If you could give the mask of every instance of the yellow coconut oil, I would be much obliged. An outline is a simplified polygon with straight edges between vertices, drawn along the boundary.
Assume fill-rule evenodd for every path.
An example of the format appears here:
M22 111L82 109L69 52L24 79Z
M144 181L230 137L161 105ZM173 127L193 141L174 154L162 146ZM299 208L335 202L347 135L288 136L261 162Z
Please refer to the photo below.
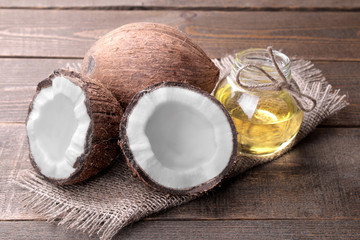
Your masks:
M287 146L294 138L298 132L303 118L303 113L297 106L293 98L286 90L272 91L258 91L254 90L250 91L242 89L234 80L234 75L236 71L241 65L241 61L246 60L252 64L260 66L275 78L278 78L276 72L264 49L260 58L257 51L247 59L241 56L245 54L249 55L247 51L238 54L232 74L223 79L218 85L215 91L214 95L224 106L230 114L238 133L238 154L263 155L267 155L279 151ZM260 83L265 83L270 80L265 78L263 73L254 69L250 69L242 72L239 79L253 84ZM279 60L279 66L291 68L287 63L287 58ZM277 58L283 57L283 53L273 52L281 55ZM253 61L254 55L258 57ZM261 51L258 48L254 50ZM289 77L289 73L285 76ZM261 61L266 58L266 61Z

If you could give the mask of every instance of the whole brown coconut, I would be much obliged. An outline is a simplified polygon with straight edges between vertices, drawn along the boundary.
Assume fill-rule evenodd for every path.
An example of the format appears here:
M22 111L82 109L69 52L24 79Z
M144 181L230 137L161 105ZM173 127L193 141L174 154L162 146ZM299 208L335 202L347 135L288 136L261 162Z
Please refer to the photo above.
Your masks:
M30 151L30 160L35 170L52 182L58 184L71 184L83 181L96 174L110 164L113 159L120 153L117 144L119 125L123 112L118 102L106 88L93 80L81 76L74 72L60 69L38 84L36 93L29 107L29 112L26 121L26 128L28 136Z
M98 40L85 55L82 66L82 74L101 82L104 86L108 88L124 108L128 105L132 98L138 92L154 84L167 81L188 83L210 93L214 87L218 79L219 71L205 52L184 33L168 25L152 23L134 23L125 25L110 32Z

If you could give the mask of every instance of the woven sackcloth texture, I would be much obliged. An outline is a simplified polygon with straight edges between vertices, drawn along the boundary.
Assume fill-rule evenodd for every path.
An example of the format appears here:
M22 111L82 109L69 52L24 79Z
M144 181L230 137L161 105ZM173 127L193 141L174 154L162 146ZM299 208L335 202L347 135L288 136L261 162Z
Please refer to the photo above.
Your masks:
M111 239L120 229L129 224L156 212L188 202L196 197L168 195L151 189L138 179L134 177L131 171L126 164L124 159L119 159L103 173L84 183L71 186L56 186L46 181L31 169L22 171L16 181L23 189L21 200L25 207L32 209L50 221L54 221L69 228L85 232L91 235L96 234L102 239ZM339 94L339 90L334 90L326 81L320 70L316 69L310 61L296 60L292 62L292 76L299 86L302 92L316 99L318 105L310 112L306 112L300 131L292 145L295 144L311 132L322 120L335 113L347 105L346 96ZM230 177L235 176L254 166L276 159L292 146L279 153L265 158L257 158L239 157L231 170ZM234 61L234 57L230 55L220 59L213 59L214 63L220 70L220 79L229 73ZM69 65L70 69L79 67L74 65Z

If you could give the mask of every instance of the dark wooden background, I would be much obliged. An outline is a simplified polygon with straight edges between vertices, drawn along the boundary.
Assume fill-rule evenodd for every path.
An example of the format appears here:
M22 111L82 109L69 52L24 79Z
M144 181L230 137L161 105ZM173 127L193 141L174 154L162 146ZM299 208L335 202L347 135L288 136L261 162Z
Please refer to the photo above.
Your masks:
M360 46L360 0L320 0L288 1L262 0L257 1L235 0L186 1L166 0L132 0L116 1L68 0L64 1L46 0L33 1L23 0L0 0L0 239L88 239L85 234L69 231L46 222L44 218L22 207L17 201L21 189L13 184L20 170L30 168L24 123L28 106L37 84L55 69L63 66L68 62L80 62L86 51L98 37L117 27L130 22L145 21L164 23L177 27L187 33L212 57L220 57L225 54L253 47L265 47L270 45L290 56L312 60L335 88L341 88L343 93L347 93L350 106L324 122L291 152L276 161L253 169L203 197L184 205L149 217L124 229L117 235L115 239L223 239L227 238L244 239L360 239Z

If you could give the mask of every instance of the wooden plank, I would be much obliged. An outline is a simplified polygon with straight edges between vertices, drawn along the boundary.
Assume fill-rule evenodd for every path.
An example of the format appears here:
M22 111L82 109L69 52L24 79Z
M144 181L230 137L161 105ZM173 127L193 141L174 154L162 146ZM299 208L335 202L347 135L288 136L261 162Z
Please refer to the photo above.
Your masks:
M170 239L241 239L256 240L261 239L265 240L280 239L321 239L325 240L330 239L347 240L360 239L360 220L329 220L325 221L297 220L251 220L231 221L227 221L142 221L125 228L118 233L113 239ZM57 227L53 224L45 222L21 221L16 221L12 222L0 222L0 239L26 239L30 240L45 239L67 240L70 239L98 239L94 237L91 238L79 232L67 231L61 226Z
M39 221L38 222L28 221L0 221L0 239L11 239L16 240L25 239L30 240L47 239L60 240L81 239L98 239L94 237L91 238L84 234L80 232L76 232L67 230L63 227L51 223Z
M331 83L334 88L339 89L348 96L347 101L351 104L338 113L327 119L320 126L360 126L360 93L359 95L360 87L360 63L350 62L316 62L315 66L322 71L329 83Z
M23 124L0 124L0 173L0 220L9 219L42 219L41 217L28 210L24 209L22 205L18 201L20 195L22 191L14 182L20 170L27 169L31 167L28 157L28 146L25 129Z
M101 1L83 0L67 0L63 1L43 0L32 1L24 0L19 0L15 1L9 0L2 0L0 7L7 8L64 8L69 9L84 8L97 9L101 8L112 9L162 9L210 9L233 10L245 9L248 10L257 10L261 9L272 10L284 10L288 9L295 10L303 9L310 10L348 10L360 7L359 1L353 0L344 0L340 2L337 0L306 0L302 1L296 0L283 1L265 0L252 1L244 0L224 0L220 1L216 0L209 0L205 1L199 0L131 0L105 0Z
M75 58L81 58L97 38L109 31L124 24L140 21L148 21L169 24L186 32L212 57L219 57L225 54L253 47L265 47L270 45L277 49L281 49L290 56L296 55L300 58L323 60L333 60L360 61L360 20L358 12L240 12L225 12L215 11L211 12L197 11L93 11L39 10L35 11L19 10L0 10L0 56L70 57Z
M204 196L187 204L172 209L150 217L149 219L295 219L358 219L360 215L360 168L358 161L360 154L360 128L336 128L326 129L322 128L317 130L288 154L274 162L252 169ZM21 188L13 185L13 181L17 176L20 170L30 168L30 164L28 160L28 148L24 124L0 124L0 167L1 171L0 180L0 220L41 219L41 217L22 207L16 200L22 192Z
M360 220L334 221L311 221L283 220L257 221L243 220L241 221L154 221L156 222L143 221L133 225L119 232L113 239L205 239L239 239L256 240L261 239L265 240L282 239L342 239L346 240L355 239L359 239L360 235Z
M55 68L65 67L67 63L81 63L81 60L67 59L0 59L0 122L24 122L27 114L29 104L34 94L37 83L46 78ZM342 89L342 92L348 94L351 105L346 108L336 115L325 121L323 126L360 126L360 96L358 93L360 89L360 62L322 62L315 63L318 68L322 70L330 83L336 88Z
M30 101L32 100L34 93L35 95L36 86L39 82L48 77L54 70L62 67L66 67L66 63L81 63L81 60L67 59L0 59L0 122L25 122Z

